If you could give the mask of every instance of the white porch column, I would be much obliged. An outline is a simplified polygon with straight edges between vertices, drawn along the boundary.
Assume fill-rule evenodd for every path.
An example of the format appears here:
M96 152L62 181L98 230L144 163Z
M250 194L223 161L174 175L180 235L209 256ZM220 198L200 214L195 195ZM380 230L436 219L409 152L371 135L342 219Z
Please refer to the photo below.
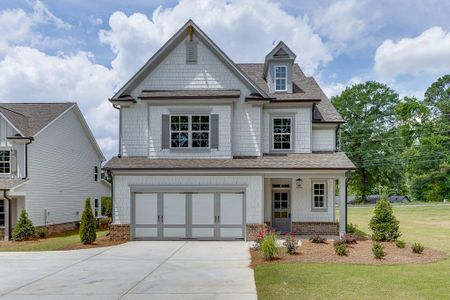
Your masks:
M341 236L346 233L346 218L347 220L346 211L345 195L346 183L346 178L347 177L343 176L338 178L338 182L339 180L339 235Z
M10 230L9 226L10 222L9 218L10 214L9 212L10 208L10 201L6 199L3 199L4 203L4 210L5 216L4 221L5 219L4 234L4 240L7 241L9 240L9 234Z

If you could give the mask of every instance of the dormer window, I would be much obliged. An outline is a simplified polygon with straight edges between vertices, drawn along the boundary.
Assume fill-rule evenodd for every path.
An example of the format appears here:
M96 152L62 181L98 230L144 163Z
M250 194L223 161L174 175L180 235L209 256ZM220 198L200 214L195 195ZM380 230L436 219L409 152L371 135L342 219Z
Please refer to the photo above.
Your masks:
M275 68L275 91L287 91L287 66L285 65L276 65Z

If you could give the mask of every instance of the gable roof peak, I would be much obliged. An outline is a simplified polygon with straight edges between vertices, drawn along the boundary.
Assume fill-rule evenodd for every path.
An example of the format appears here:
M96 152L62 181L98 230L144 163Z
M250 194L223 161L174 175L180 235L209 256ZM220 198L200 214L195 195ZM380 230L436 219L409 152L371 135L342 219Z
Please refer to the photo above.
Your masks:
M277 45L265 56L264 70L263 75L265 79L267 74L268 68L268 62L270 61L283 60L288 60L292 62L292 63L296 60L296 55L283 41L279 41Z

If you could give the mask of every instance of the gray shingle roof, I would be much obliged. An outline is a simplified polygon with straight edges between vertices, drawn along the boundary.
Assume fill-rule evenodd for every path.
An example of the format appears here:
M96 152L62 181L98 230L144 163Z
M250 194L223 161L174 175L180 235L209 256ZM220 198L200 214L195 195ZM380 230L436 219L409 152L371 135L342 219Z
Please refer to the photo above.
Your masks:
M19 179L3 178L5 179L0 179L0 190L9 190L22 183L27 181L27 179Z
M355 169L354 165L343 152L334 152L332 153L318 153L298 154L276 155L270 155L259 157L252 157L225 159L151 159L144 157L121 157L123 158L114 157L106 163L105 168L110 169L185 169L193 170L198 169L206 170L207 169L299 169L335 169L344 170Z
M55 119L70 107L76 104L68 102L66 103L0 103L0 111L21 133L25 136L33 136L43 128Z
M238 64L238 67L243 71L262 89L271 97L277 100L287 101L292 100L321 100L315 107L314 116L317 122L343 122L342 118L315 80L313 77L306 77L302 71L298 64L294 64L293 71L293 93L270 93L267 83L263 77L264 65L263 63L253 63L249 64Z
M144 99L180 99L196 99L207 98L205 99L214 98L240 98L240 90L228 90L222 89L224 90L143 90L139 96L139 98Z

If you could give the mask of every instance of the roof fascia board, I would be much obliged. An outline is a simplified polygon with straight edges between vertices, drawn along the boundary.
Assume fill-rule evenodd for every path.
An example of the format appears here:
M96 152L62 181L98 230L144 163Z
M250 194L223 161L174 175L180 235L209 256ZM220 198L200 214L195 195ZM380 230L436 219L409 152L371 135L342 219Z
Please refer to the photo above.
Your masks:
M20 135L25 136L17 127L13 125L13 124L4 114L0 112L0 116L12 127L13 127L13 129L17 131Z

